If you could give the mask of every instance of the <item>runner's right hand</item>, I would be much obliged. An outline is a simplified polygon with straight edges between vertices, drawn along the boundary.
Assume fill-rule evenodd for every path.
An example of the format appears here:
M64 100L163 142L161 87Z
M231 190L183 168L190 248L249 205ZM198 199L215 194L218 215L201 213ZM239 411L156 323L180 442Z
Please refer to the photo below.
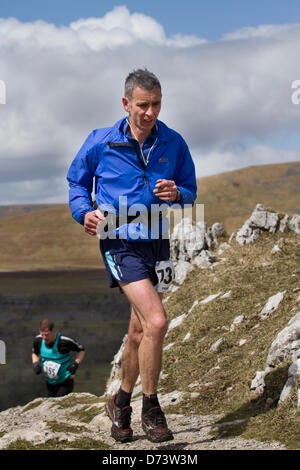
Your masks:
M84 223L84 228L87 233L93 236L96 235L96 231L98 223L105 218L104 216L99 209L94 210L96 211L92 211L85 214Z
M34 364L33 362L33 367L35 374L39 375L42 371L42 368L40 363L39 362L35 362Z

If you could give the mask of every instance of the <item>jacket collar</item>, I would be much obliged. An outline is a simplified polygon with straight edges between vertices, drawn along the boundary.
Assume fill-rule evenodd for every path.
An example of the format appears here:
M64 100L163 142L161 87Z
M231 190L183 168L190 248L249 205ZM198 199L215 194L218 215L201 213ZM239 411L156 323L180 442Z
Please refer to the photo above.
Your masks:
M115 123L115 125L113 126L109 136L109 139L114 142L118 142L122 141L126 141L127 117L125 117ZM157 126L158 142L163 143L168 142L174 138L169 128L161 121L157 120L156 122Z

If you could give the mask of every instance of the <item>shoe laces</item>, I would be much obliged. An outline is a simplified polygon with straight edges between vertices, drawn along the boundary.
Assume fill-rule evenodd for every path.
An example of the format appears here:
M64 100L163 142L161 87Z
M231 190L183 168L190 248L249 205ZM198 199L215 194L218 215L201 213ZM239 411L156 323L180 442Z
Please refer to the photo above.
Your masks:
M161 407L156 407L158 408L153 409L151 413L152 414L156 424L159 427L166 427L166 422L164 414L160 408Z

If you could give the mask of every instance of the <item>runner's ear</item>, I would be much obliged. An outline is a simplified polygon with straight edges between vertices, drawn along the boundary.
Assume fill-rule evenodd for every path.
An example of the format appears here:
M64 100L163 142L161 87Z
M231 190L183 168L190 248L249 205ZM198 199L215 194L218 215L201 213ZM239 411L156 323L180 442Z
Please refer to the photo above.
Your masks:
M127 97L123 97L122 100L123 108L126 109L124 110L128 112L130 111L129 106L129 101Z

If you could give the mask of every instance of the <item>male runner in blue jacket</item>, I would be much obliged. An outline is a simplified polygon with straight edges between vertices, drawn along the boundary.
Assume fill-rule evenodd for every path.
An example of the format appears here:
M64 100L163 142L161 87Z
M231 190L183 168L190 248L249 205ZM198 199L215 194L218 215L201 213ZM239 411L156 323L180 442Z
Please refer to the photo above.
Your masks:
M154 443L174 439L157 398L157 390L162 361L162 347L167 328L167 318L162 302L163 293L173 280L173 271L168 240L165 235L166 229L162 206L171 207L176 204L183 208L187 204L192 205L196 198L196 180L194 164L187 145L181 136L157 119L161 108L161 86L156 76L147 70L136 70L128 75L125 82L125 92L122 100L123 106L128 115L111 127L95 130L87 138L70 167L67 178L70 186L69 201L73 217L84 226L86 232L93 236L100 230L100 249L109 277L110 287L119 286L128 298L131 306L131 315L126 346L122 358L122 380L119 392L107 402L106 411L112 422L111 434L117 441L124 442L132 440L130 399L137 378L140 373L143 392L142 425L148 439ZM93 207L91 196L94 184L97 209Z

